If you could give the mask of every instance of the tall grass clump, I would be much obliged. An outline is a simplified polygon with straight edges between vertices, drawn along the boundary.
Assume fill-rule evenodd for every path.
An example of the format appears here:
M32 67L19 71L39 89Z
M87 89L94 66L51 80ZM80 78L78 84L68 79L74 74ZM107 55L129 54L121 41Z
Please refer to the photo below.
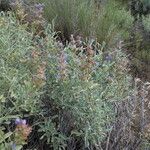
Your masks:
M71 34L79 34L85 36L83 37L89 36L93 36L97 37L100 43L104 41L108 44L114 43L115 40L121 38L119 37L126 38L128 37L128 30L130 27L132 23L132 18L125 8L121 9L120 10L120 5L118 2L110 0L104 3L100 2L96 2L93 0L60 0L62 1L56 0L37 0L37 1L45 4L45 15L49 22L53 21L55 25L55 29L63 34L63 36L68 38Z
M0 64L0 84L2 88L0 88L0 145L3 149L7 149L6 147L14 146L18 147L25 145L24 149L52 149L56 150L61 149L83 149L87 148L92 149L94 148L101 149L101 142L105 139L107 131L110 130L108 124L112 122L115 118L115 112L114 103L122 100L127 97L130 92L130 79L127 73L126 67L127 61L125 56L119 48L113 49L113 51L107 54L103 52L101 45L97 43L85 42L83 47L82 45L78 46L78 42L83 43L83 41L78 41L72 36L70 43L65 46L54 38L55 33L51 29L50 24L45 28L44 33L45 37L43 38L31 32L27 32L27 28L26 24L20 25L14 16L10 14L8 15L1 14L0 19ZM98 55L95 55L94 47L98 50Z

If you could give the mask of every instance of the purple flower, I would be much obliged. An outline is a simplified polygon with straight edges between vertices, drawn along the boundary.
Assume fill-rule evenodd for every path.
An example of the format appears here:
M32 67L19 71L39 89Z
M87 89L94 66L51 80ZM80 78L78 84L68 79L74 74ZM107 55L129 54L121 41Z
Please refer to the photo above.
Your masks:
M41 12L42 12L44 8L44 4L39 3L34 5L37 10Z
M26 125L26 120L25 119L21 119L17 118L15 121L15 124L18 125Z
M15 123L16 125L20 123L20 119L18 117L15 121Z
M26 125L26 120L24 119L20 122L24 125Z

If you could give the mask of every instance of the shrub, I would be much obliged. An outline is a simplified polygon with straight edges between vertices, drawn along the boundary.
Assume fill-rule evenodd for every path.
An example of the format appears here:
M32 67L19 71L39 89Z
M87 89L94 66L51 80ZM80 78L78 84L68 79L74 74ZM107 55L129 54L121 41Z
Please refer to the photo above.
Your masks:
M113 103L121 100L128 96L129 90L129 78L126 73L125 66L127 62L125 56L120 49L115 49L106 55L102 50L104 46L95 42L91 43L92 42L77 41L72 37L72 42L65 46L54 38L55 33L51 29L49 24L45 30L45 38L42 38L37 35L35 37L33 34L26 31L26 25L20 25L13 15L9 14L8 16L1 14L0 19L0 35L1 33L0 42L0 64L0 84L2 88L0 90L0 126L6 128L1 130L4 135L8 131L17 132L11 128L10 128L13 123L13 119L20 117L31 121L32 127L32 132L36 132L36 139L41 140L50 147L54 149L76 148L79 149L97 147L95 148L100 148L100 142L105 138L107 130L106 125L112 122L115 115L115 111ZM5 142L14 142L13 136L9 135L1 144ZM94 49L97 49L99 55L95 55ZM82 45L78 46L78 42L83 42L84 48ZM35 148L39 148L37 144ZM30 143L28 147L30 149Z
M98 148L100 146L100 142L105 138L107 129L105 125L109 122L113 121L114 115L113 101L124 99L128 92L127 79L121 72L116 72L119 68L117 67L120 62L108 60L108 61L103 59L103 55L101 51L99 55L94 57L88 56L88 57L84 55L80 58L73 53L73 49L69 47L65 47L64 51L60 52L60 61L56 62L57 57L51 58L48 64L50 69L48 72L47 80L48 82L47 89L47 93L50 100L53 100L53 103L60 109L60 113L58 113L58 122L59 126L58 128L61 133L67 137L69 136L72 139L70 144L75 142L75 138L80 138L84 140L80 149L94 146ZM120 57L119 50L116 54L117 59ZM68 144L68 147L73 146L69 149L71 149L76 146ZM67 59L66 61L65 55L67 55ZM49 55L52 56L51 51ZM122 68L123 70L123 66L119 66ZM46 122L44 119L44 124Z
M24 63L27 61L24 59L29 59L31 50L34 49L32 38L32 34L26 31L26 26L21 26L14 16L8 13L7 15L1 12L0 17L0 55L1 53L0 60L0 84L2 88L0 90L0 123L1 129L0 129L2 140L0 140L0 145L2 149L8 149L10 145L13 142L12 137L12 129L10 128L13 122L12 120L19 117L26 117L23 115L32 115L36 116L38 111L38 102L40 94L35 86L32 82L32 78L34 73L32 70L31 65ZM11 143L3 145L6 141ZM6 131L10 131L5 136Z
M0 54L1 52L0 61L1 65L0 70L0 82L2 87L3 87L0 91L0 95L2 95L3 99L3 103L6 105L10 112L17 113L15 112L20 113L21 109L23 111L28 111L33 112L33 109L36 107L38 94L37 94L34 86L30 83L32 80L32 73L30 69L29 71L29 65L23 64L23 60L28 57L32 49L34 49L33 43L32 40L32 34L26 31L26 26L21 26L17 20L13 17L5 17L1 14L1 24L0 35L1 33L0 44ZM1 115L9 113L8 112L8 110L2 110ZM8 102L9 100L9 103L5 103Z

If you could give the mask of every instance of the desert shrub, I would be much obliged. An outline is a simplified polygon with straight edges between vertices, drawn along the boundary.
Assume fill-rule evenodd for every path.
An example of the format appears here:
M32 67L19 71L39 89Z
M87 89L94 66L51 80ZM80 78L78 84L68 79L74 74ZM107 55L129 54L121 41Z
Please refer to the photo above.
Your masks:
M25 118L32 125L32 132L36 132L35 137L40 141L42 140L43 145L48 144L47 148L60 149L70 148L71 149L75 148L79 149L96 147L100 149L100 143L105 138L107 130L110 130L106 126L107 124L112 122L115 117L115 111L113 103L121 100L128 96L130 90L129 77L126 70L126 65L127 61L125 56L120 49L114 49L106 54L103 51L103 46L97 43L93 44L89 42L83 42L85 46L77 46L77 42L73 37L71 43L65 46L54 38L55 33L51 29L49 24L45 29L45 38L29 33L25 24L21 25L12 14L1 14L0 19L0 64L0 84L2 88L0 90L0 123L2 135L5 137L5 140L0 141L0 145L4 146L3 144L8 142L8 144L17 143L12 135L19 131L14 130L11 126L16 118ZM99 55L95 55L94 47L97 49ZM22 127L29 131L27 125ZM37 144L34 148L39 148ZM27 148L30 148L30 143ZM79 52L77 56L77 51Z
M39 124L40 128L39 131L44 133L42 137L44 139L56 149L62 148L66 148L70 149L77 148L82 149L87 147L90 148L95 147L99 148L101 141L105 138L107 130L106 125L109 122L113 121L114 113L113 102L118 101L125 98L129 93L129 78L124 74L126 61L125 57L120 50L114 50L112 53L105 56L100 46L96 48L99 50L99 55L93 55L93 50L89 45L85 43L87 46L84 51L83 46L77 47L75 43L78 42L72 39L71 43L65 47L60 43L55 41L49 34L45 34L47 35L46 43L47 42L45 49L47 49L46 54L48 57L44 60L47 60L46 78L45 93L44 93L41 106L43 107L43 121ZM76 54L79 49L81 53Z
M3 95L3 101L8 108L11 113L11 108L14 114L16 110L18 114L21 110L27 111L25 110L33 112L34 107L31 106L36 106L38 94L36 92L34 86L29 83L32 79L32 74L27 65L24 65L22 61L25 58L29 55L29 52L33 49L32 40L32 35L25 30L27 26L20 26L16 19L11 17L5 18L2 14L0 19L1 21L1 28L0 32L1 36L0 42L1 44L0 48L1 52L0 60L1 64L0 71L1 71L0 78L1 86L4 87L0 90L0 94ZM8 110L6 110L1 112L1 115L6 113L7 115ZM9 101L9 103L5 103L5 101Z

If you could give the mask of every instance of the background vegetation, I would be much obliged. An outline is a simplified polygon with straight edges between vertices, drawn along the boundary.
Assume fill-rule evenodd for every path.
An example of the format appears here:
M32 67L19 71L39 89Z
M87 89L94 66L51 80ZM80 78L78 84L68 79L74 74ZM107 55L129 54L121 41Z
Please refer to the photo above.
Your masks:
M131 15L124 8L120 10L120 4L116 2L113 0L108 0L107 2L101 3L99 1L96 3L92 0L63 0L58 2L57 0L40 0L41 3L44 3L45 7L45 17L51 22L53 21L55 25L56 31L61 31L62 36L68 40L71 33L72 34L82 35L85 37L89 36L93 37L93 36L97 38L97 40L101 43L105 41L108 45L114 44L117 40L123 37L123 38L127 38L129 34L129 30L132 24L133 19Z

